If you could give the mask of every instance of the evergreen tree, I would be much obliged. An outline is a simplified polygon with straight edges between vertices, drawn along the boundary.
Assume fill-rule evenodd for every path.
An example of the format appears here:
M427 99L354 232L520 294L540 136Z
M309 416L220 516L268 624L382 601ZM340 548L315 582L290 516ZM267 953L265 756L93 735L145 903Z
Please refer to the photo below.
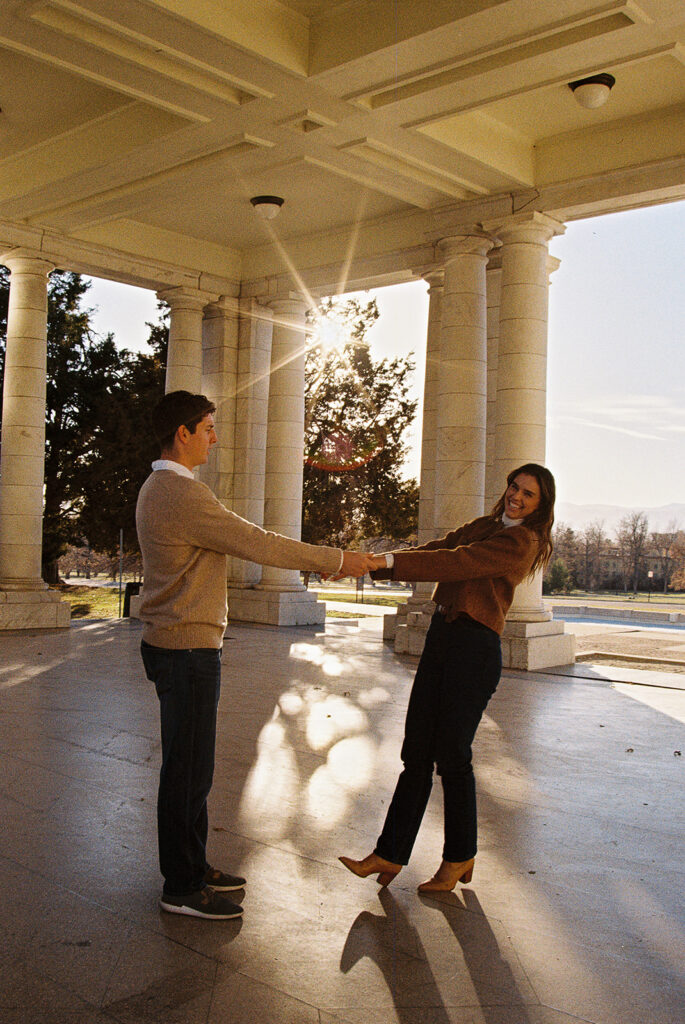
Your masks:
M118 350L111 335L99 338L91 331L91 311L81 306L90 284L77 274L54 271L49 278L48 289L46 432L43 540L43 575L47 582L57 582L57 562L69 544L87 541L94 549L112 554L118 547L120 527L124 529L125 548L136 548L134 516L137 493L156 451L147 422L148 408L163 395L163 366L157 353L149 357ZM4 362L9 274L6 268L0 268L0 359Z
M307 351L305 375L305 452L302 536L309 542L348 546L366 537L388 536L394 539L406 538L416 532L418 515L418 487L415 480L402 480L401 470L407 451L403 436L414 417L417 403L408 396L413 364L411 358L374 361L364 340L369 328L379 316L375 300L363 305L356 300L337 302L329 301L321 305L316 323L319 336ZM337 333L346 340L335 346L325 345L333 323L338 325Z

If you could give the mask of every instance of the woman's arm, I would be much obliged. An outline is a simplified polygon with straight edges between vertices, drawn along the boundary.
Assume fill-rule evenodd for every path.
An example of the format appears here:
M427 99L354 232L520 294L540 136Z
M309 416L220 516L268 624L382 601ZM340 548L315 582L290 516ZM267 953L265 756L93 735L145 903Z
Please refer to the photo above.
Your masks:
M445 537L433 540L426 543L410 549L402 549L402 552L389 552L394 556L399 553L428 551L454 548L469 534L472 524L481 520L474 520L448 533ZM401 579L402 577L393 577L391 568L386 565L385 555L376 555L374 559L374 566L371 575L374 580L380 580Z
M410 581L448 582L479 578L490 578L508 575L518 576L522 579L528 574L538 549L538 539L534 533L522 526L507 528L487 539L461 545L453 549L417 549L393 552L394 568L386 570L390 579ZM374 573L375 578L382 578Z

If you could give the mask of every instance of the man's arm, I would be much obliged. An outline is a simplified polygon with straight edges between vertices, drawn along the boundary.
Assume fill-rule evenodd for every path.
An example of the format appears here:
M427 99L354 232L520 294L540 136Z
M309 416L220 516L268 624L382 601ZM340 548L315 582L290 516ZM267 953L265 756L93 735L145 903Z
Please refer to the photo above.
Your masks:
M194 481L188 481L191 488L192 508L181 527L182 532L190 544L257 563L278 567L313 571L328 575L360 577L368 571L371 556L361 552L344 551L329 546L308 544L261 528L229 510L205 487L197 488Z

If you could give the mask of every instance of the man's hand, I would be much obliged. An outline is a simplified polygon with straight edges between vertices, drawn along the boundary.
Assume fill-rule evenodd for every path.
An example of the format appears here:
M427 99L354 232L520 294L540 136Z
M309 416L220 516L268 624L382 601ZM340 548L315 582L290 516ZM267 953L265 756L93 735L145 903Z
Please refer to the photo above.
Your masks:
M385 556L382 554L378 555L373 555L371 560L372 564L370 567L370 571L381 569L385 569L387 566Z
M357 578L366 574L370 569L374 567L374 558L373 554L356 551L344 551L342 565L337 577L351 576Z
M374 556L368 553L356 551L344 551L342 564L340 569L336 574L326 575L322 575L322 579L334 582L339 580L347 576L358 578L362 576L374 567Z

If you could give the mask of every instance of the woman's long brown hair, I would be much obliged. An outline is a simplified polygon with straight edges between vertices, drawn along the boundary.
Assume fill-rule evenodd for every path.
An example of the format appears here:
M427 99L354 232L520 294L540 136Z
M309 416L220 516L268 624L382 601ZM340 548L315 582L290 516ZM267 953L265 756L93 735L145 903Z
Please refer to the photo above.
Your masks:
M554 508L556 493L554 477L546 467L533 463L527 463L513 470L507 475L507 488L519 474L526 474L535 477L540 490L540 502L538 508L523 520L524 525L535 532L539 539L539 548L528 575L532 577L538 569L544 569L550 561L553 549L551 534L554 521ZM501 519L505 506L505 491L493 508L490 514L493 519Z

